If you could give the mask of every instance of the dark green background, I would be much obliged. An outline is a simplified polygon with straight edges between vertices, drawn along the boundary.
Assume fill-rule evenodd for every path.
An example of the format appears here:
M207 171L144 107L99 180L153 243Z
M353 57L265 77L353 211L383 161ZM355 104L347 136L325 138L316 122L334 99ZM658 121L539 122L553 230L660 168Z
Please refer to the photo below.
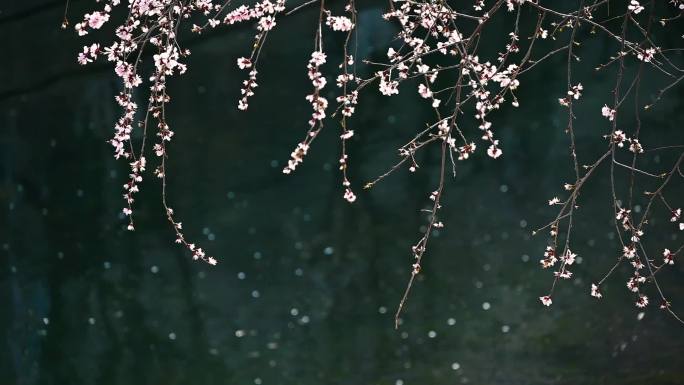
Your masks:
M631 272L624 266L608 281L600 303L588 296L589 285L611 267L619 251L614 232L606 171L601 169L582 196L573 248L583 259L571 281L561 283L551 308L543 308L537 299L551 286L551 273L537 267L546 242L545 235L531 237L531 230L556 215L546 204L571 179L565 111L555 100L565 92L565 57L560 56L521 78L520 109L503 108L492 118L505 153L498 162L484 156L485 145L471 161L459 164L458 177L448 182L442 215L446 227L434 235L399 331L393 329L393 314L410 272L410 247L427 221L421 212L437 182L438 153L433 149L421 154L419 173L401 170L368 193L360 187L395 162L397 148L433 117L409 84L393 99L374 91L364 93L351 127L357 132L350 144L350 172L359 199L351 206L341 199L336 122L331 121L294 176L280 173L292 149L305 132L310 107L304 98L310 87L304 68L313 45L316 10L308 9L281 21L261 54L260 85L246 114L236 108L242 74L235 66L235 58L248 54L254 29L246 25L185 39L192 50L187 75L171 83L170 123L176 134L170 148L169 197L189 236L221 260L216 268L194 262L175 244L161 207L159 182L148 175L137 200L137 232L127 232L120 213L127 167L113 159L108 141L119 112L113 98L120 86L107 63L78 67L75 59L80 47L98 37L110 41L106 30L83 38L59 29L64 2L4 0L0 6L0 163L0 384L349 384L684 384L682 326L652 305L641 322L624 283ZM610 127L598 110L613 99L614 69L597 73L591 69L616 51L616 44L582 31L584 67L574 76L585 85L585 96L578 102L576 123L581 163L591 163L606 146L600 138ZM680 87L652 111L643 115L645 148L683 142ZM380 19L385 3L363 3L360 12L359 57L381 57L396 28ZM684 310L683 268L680 262L662 274L661 282L678 310ZM643 155L643 168L663 172L675 154ZM335 73L341 34L330 34L326 42L330 62L325 73ZM73 24L81 13L100 7L94 2L74 1L70 13ZM665 236L652 239L654 249L679 246L682 236ZM647 102L661 78L647 78L642 94ZM661 32L662 43L681 41L681 29ZM511 18L493 22L489 33L506 32ZM680 183L670 194L673 201L684 192ZM533 15L525 13L527 32Z

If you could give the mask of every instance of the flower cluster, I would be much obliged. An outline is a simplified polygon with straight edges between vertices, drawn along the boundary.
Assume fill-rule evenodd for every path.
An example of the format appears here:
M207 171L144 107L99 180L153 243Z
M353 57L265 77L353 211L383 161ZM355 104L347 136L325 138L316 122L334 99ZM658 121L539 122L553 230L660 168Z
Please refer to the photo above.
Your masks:
M343 16L333 16L329 15L326 20L326 25L330 26L334 31L341 31L346 32L351 31L354 25L349 17Z
M254 95L254 89L259 85L256 81L257 69L253 69L249 71L249 75L248 79L243 81L243 87L240 91L242 95L241 99L238 102L238 109L243 110L247 110L249 105L248 102L248 98ZM238 59L238 66L242 69L252 67L246 65ZM249 59L245 59L246 62Z
M254 89L258 86L256 65L259 57L259 53L265 42L269 32L276 26L276 15L285 10L285 0L277 0L275 3L268 0L265 0L256 4L251 7L243 5L228 13L223 19L223 23L227 25L254 20L257 20L257 33L254 38L254 44L249 58L241 57L237 59L238 68L242 70L248 70L248 78L242 82L243 86L240 91L242 95L238 102L238 109L243 111L249 108L248 99L254 95ZM215 18L208 21L208 26L214 28L220 24ZM206 26L202 27L194 25L192 30L196 33L201 33Z
M88 29L99 29L108 21L110 17L109 13L110 13L112 9L112 5L118 5L119 1L112 1L112 4L106 4L102 13L97 11L89 14L85 14L82 22L76 24L75 28L79 35L82 36L88 34Z
M355 90L348 93L339 96L335 99L342 107L341 114L346 117L350 117L354 114L356 107L358 103L358 92L359 91ZM354 74L349 74L347 75L339 75L337 78L337 86L342 87L350 81L354 80Z
M287 166L283 169L283 173L289 174L295 170L297 166L303 161L303 158L311 143L316 138L322 127L322 122L326 115L326 110L328 106L328 100L320 95L320 91L326 86L327 82L325 78L320 71L320 66L326 62L326 54L321 51L313 51L307 67L308 71L308 76L312 83L313 89L313 93L306 96L306 100L312 105L313 112L309 121L310 128L305 139L297 145L297 147L292 153Z
M129 221L126 229L134 230L134 196L139 190L147 164L144 140L137 149L132 140L134 130L141 126L144 135L148 132L147 128L154 122L158 142L153 145L153 150L160 159L160 164L153 169L156 176L165 180L166 176L165 163L166 147L175 134L165 119L165 106L170 100L166 86L169 77L185 74L187 66L181 61L190 54L189 50L181 48L176 39L178 26L182 20L197 12L206 13L218 9L207 0L186 4L172 0L141 0L128 3L129 13L125 20L115 28L116 41L106 46L95 43L85 47L76 60L83 66L103 56L113 64L115 75L122 80L123 90L115 98L123 113L116 123L114 135L110 142L114 150L115 159L126 158L130 167L129 180L123 185L125 206L123 212ZM99 29L111 18L112 8L120 4L120 0L108 0L102 10L86 14L83 21L74 26L80 36L87 35L90 29ZM162 199L167 210L167 216L182 243L199 259L215 264L216 260L190 246L180 232L180 223L173 219L172 212L166 204L166 191L164 187ZM143 79L147 79L149 97L144 119L137 121L138 108L133 91L144 83ZM147 76L142 74L142 60L147 57L151 58L152 70Z
M572 101L574 98L574 100L578 100L581 96L582 90L583 92L583 87L581 83L579 83L576 85L571 87L567 92L567 96L563 98L559 98L558 100L560 105L568 107Z
M615 119L616 111L616 110L611 108L606 105L604 105L601 110L601 112L602 116L607 118L609 121L613 121Z
M636 14L638 14L644 10L644 7L640 5L639 1L635 0L631 0L629 5L628 6L628 10L633 13Z
M97 59L99 52L100 54L100 49L99 44L95 43L90 46L84 46L82 52L78 54L77 62L82 65L85 65L92 62Z
M642 61L648 63L652 61L656 52L656 48L648 48L644 50L637 53L637 58Z
M350 0L344 9L350 16L332 16L331 12L325 8L325 2L321 0L317 38L315 42L315 48L307 66L307 73L313 87L313 92L306 96L306 100L311 104L313 111L306 136L297 146L283 171L288 174L294 171L298 164L302 162L307 150L323 128L323 120L327 117L326 112L329 103L327 99L321 95L321 91L327 85L327 81L319 68L326 63L327 55L322 51L323 41L323 16L327 15L324 23L334 31L346 32L347 36L343 48L343 61L339 66L343 72L336 77L336 85L343 93L334 99L340 105L333 116L340 110L342 116L340 122L342 132L339 136L341 143L341 155L339 159L339 168L342 174L343 198L351 204L356 200L356 196L352 189L347 172L348 166L347 141L354 136L354 131L348 128L348 119L354 114L358 100L358 90L352 90L353 83L359 81L356 75L350 71L350 66L354 66L354 58L349 53L349 42L355 27L356 11L354 0Z
M314 90L312 94L306 96L306 100L311 103L313 110L312 116L308 124L313 127L319 122L323 120L326 116L325 112L328 105L328 100L320 96L320 91L326 86L327 82L325 78L320 71L320 66L326 62L326 54L320 51L315 51L311 54L311 58L307 66L308 72L308 76L312 83Z
M274 15L285 10L285 0L279 0L272 2L269 0L265 0L261 2L258 2L252 6L242 5L226 14L223 19L223 24L230 25L253 20L257 20L258 29L266 31L272 29L275 25L275 20ZM206 4L210 4L211 1L204 0ZM214 28L216 25L212 25Z

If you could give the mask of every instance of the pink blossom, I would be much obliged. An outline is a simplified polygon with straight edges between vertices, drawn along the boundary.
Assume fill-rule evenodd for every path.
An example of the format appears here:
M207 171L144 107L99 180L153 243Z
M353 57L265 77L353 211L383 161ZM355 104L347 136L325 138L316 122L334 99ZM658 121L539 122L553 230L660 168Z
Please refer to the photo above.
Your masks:
M609 119L609 121L613 121L615 117L616 111L610 108L606 105L604 105L601 110L602 116L603 116Z
M321 51L313 51L311 55L311 63L315 66L319 66L325 63L326 61L326 57L327 57L325 53Z
M554 248L550 246L547 246L543 256L546 258L541 259L540 262L543 268L548 268L552 266L554 266L557 261L557 259Z
M270 30L276 25L275 18L271 16L267 16L260 19L258 24L258 28L263 31L268 31Z
M631 0L630 3L627 8L629 8L627 9L635 14L637 14L644 10L644 7L640 5L639 1L635 0Z
M353 203L356 199L356 197L354 193L353 193L351 189L347 188L344 193L344 199L348 201L349 203Z
M396 81L391 81L389 77L390 76L382 76L380 82L379 89L382 94L388 96L395 95L399 93L398 88L398 82Z
M348 17L342 16L328 16L326 23L329 26L335 31L342 31L346 32L351 30L354 26L353 22Z
M649 300L647 296L643 294L640 294L636 302L636 306L640 308L644 308L649 304Z
M502 155L502 150L498 148L494 143L493 145L489 146L488 151L487 149L487 154L491 157L495 159Z
M420 85L419 83L418 91L421 97L425 98L429 98L432 97L432 92L428 87L421 83Z
M109 13L94 12L90 15L86 14L85 16L85 20L86 19L90 28L97 29L101 28L103 24L109 20Z
M637 54L638 59L644 62L651 62L656 52L657 51L653 48L649 48L642 51L639 51Z
M354 131L352 130L348 130L341 135L340 136L341 139L346 140L350 139L354 134Z
M251 60L247 58L243 57L241 57L237 59L237 64L240 69L246 69L251 68L252 64Z

